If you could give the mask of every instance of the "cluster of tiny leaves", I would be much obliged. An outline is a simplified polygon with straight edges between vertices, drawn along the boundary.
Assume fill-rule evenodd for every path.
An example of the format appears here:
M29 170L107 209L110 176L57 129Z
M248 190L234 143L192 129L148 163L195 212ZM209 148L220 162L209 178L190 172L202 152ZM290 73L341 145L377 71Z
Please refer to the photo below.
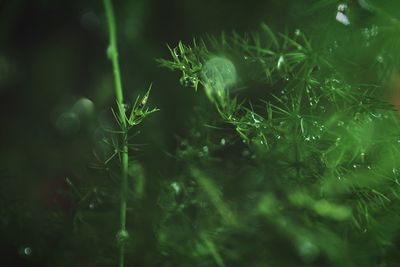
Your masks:
M119 232L115 236L114 230L118 224L118 219L109 220L112 218L119 218L115 212L118 208L118 203L120 198L119 187L121 176L120 172L124 141L122 138L126 135L129 151L140 151L140 145L134 143L134 139L140 132L136 127L149 115L159 110L156 108L148 108L148 102L151 88L151 84L143 96L139 96L130 103L124 106L125 114L125 123L123 123L112 107L109 113L109 119L96 134L98 142L93 150L94 160L89 166L91 171L87 174L91 176L95 175L96 179L85 179L85 181L79 181L79 187L73 178L65 178L70 188L70 198L76 202L76 208L73 215L72 222L72 230L76 238L88 246L93 246L89 244L99 244L93 247L98 251L94 254L97 258L93 261L103 264L115 264L117 261L115 253L118 244L115 239L120 242L125 241L130 249L131 244L127 242L128 236L127 232ZM129 208L137 206L144 194L144 170L141 164L132 156L128 165L129 187L127 199ZM98 258L99 253L104 257Z
M400 201L399 177L400 173L400 123L393 106L376 97L383 88L377 84L350 84L322 52L317 52L304 34L297 29L293 35L275 33L263 23L260 32L245 36L234 33L230 36L210 37L203 41L189 45L180 44L175 48L170 48L172 60L160 60L161 65L182 72L181 84L197 88L205 83L200 73L207 60L219 54L232 60L240 69L241 82L236 85L238 92L243 92L243 84L256 84L260 97L250 100L235 93L235 87L221 95L207 95L215 107L214 113L204 108L194 123L192 136L183 140L176 153L176 159L182 162L183 169L179 178L166 186L160 202L165 215L159 230L159 247L166 266L359 266L380 258L379 264L387 263L384 256L393 249L394 235L399 229L398 205ZM368 254L360 253L358 249L374 250Z

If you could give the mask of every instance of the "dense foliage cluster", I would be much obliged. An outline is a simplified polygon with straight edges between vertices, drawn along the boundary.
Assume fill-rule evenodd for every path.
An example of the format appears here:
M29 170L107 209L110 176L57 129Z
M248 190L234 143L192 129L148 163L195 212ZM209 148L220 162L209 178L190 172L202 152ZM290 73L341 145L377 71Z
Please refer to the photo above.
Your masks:
M162 65L182 72L181 83L196 88L201 84L217 112L211 115L201 111L192 136L182 142L176 157L183 162L184 169L179 180L172 185L176 192L177 203L166 209L168 219L162 227L162 239L172 261L171 266L190 266L201 258L213 258L217 266L395 266L398 213L399 194L400 126L397 114L392 105L382 100L383 85L379 83L349 83L331 59L340 57L340 52L331 52L329 47L314 49L310 41L299 29L290 35L275 33L264 23L260 33L242 37L235 33L228 37L224 35L188 45L180 44L171 50L172 61L161 60ZM225 86L230 66L216 64L210 72L208 65L220 56L238 66L239 80L233 85ZM175 244L177 227L188 227ZM173 260L188 257L187 262L180 265Z

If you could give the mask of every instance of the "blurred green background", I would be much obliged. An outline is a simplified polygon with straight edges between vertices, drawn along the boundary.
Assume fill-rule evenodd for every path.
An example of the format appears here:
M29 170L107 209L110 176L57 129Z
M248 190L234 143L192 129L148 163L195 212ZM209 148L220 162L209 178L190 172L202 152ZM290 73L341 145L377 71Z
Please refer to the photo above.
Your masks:
M111 65L106 56L108 36L102 1L86 0L81 1L3 0L0 4L0 104L1 141L0 168L0 250L5 257L0 261L9 262L13 266L45 266L61 254L78 256L80 247L72 242L68 243L75 206L64 193L67 188L65 177L72 177L78 184L94 177L88 170L88 163L93 160L92 150L95 145L97 128L101 123L107 123L110 107L114 105L113 79ZM135 141L144 145L133 157L144 165L150 179L149 199L157 197L159 180L168 179L179 166L167 154L173 152L180 141L178 137L187 135L189 122L194 119L194 107L198 101L204 101L203 93L184 88L178 83L179 76L159 67L155 59L170 57L166 44L175 45L180 41L189 42L195 37L234 31L241 33L257 30L261 22L267 23L272 29L283 32L298 29L310 34L317 42L320 35L330 36L339 42L349 42L346 30L335 18L338 1L320 1L260 0L256 1L214 0L193 1L179 0L133 0L114 2L118 31L120 58L123 84L127 100L145 92L149 84L154 83L149 105L158 107L161 111L150 117L140 126L141 133ZM366 9L352 15L352 30L357 31L376 19ZM396 1L383 1L382 7L396 17ZM360 78L351 72L351 64L344 64L344 71L351 80ZM377 55L358 55L356 49L349 49L353 57L361 60ZM364 80L373 79L370 74L376 71L365 69ZM360 1L347 1L350 7L358 7ZM142 208L157 208L150 200ZM151 228L143 227L143 235L151 232ZM157 212L142 220L152 221ZM71 110L78 110L79 116L71 115ZM96 266L85 263L83 255L82 266ZM144 247L153 245L150 239ZM353 42L355 48L361 43ZM53 222L54 218L59 218L59 222Z

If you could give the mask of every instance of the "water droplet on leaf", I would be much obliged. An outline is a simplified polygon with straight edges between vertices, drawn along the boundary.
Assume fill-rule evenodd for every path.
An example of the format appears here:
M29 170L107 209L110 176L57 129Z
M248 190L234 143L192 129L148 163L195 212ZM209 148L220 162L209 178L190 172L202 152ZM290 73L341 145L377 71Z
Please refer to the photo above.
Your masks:
M220 90L224 90L235 84L236 80L236 70L234 65L229 59L222 57L215 57L207 61L202 70L202 75L203 81L208 90L216 92Z
M365 161L365 157L366 153L365 152L361 152L360 154L361 160L363 163Z
M178 194L181 190L181 189L178 183L176 182L172 182L170 185L176 194Z
M341 12L337 12L336 19L339 22L346 26L347 26L351 23L350 22L347 16Z
M285 62L285 60L283 56L281 55L278 60L277 65L277 69L280 70L281 70Z
M342 3L338 5L337 10L340 12L346 12L348 8L348 5L344 3Z
M349 20L347 15L348 11L348 7L347 4L343 3L342 3L340 4L339 4L337 9L336 20L342 24L346 26L348 26L350 24L350 20Z

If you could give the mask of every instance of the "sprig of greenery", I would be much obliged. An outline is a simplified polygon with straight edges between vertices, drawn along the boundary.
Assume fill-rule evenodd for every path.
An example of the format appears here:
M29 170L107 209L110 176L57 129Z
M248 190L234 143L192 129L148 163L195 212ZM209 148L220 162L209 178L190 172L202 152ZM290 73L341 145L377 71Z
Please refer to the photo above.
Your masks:
M263 216L278 229L301 243L305 238L310 242L318 245L330 261L336 261L338 256L331 254L333 250L320 242L321 236L329 236L333 243L338 241L340 233L330 226L329 221L343 222L346 227L355 227L359 234L379 226L373 218L393 201L399 201L400 186L390 186L396 181L391 173L394 167L397 171L399 153L397 140L387 139L397 127L398 119L393 116L393 106L375 96L381 88L377 85L350 84L335 68L329 58L315 51L311 43L301 31L296 30L294 36L276 34L267 26L263 24L260 33L242 36L234 32L230 37L223 34L218 38L210 37L199 45L184 45L180 42L177 48L171 49L172 60L159 60L163 66L182 72L182 77L192 77L195 81L195 90L201 84L220 117L221 121L214 121L204 137L208 140L213 138L213 131L232 130L237 134L239 142L229 143L236 149L246 146L242 155L250 155L251 165L258 165L259 178L269 185L269 189L261 190L268 185L260 185L259 197L256 202L259 208L256 213ZM241 71L241 81L256 84L260 90L267 91L262 98L249 101L233 92L242 92L238 83L223 94L210 95L207 81L202 73L208 61L219 54L234 60ZM207 147L207 153L196 153L196 147L186 143L186 150L193 153L180 153L184 162L198 162L198 168L192 166L189 171L194 179L207 176L198 169L204 167L211 172L220 173L221 166L213 164L213 155L220 152L221 146L210 143ZM199 183L209 201L219 211L227 208L219 195L216 206L218 183L206 183L202 179ZM258 220L252 215L248 221L241 216L234 227L225 222L215 223L214 227L221 227L224 232L219 240L229 239L229 232L238 227L243 231L251 226L250 220ZM310 220L317 220L323 223L317 234L309 233L306 226ZM218 255L217 260L227 265L232 254ZM213 226L199 218L197 223L212 232ZM247 205L243 203L236 203L234 210L238 212ZM390 134L376 133L379 128L385 128ZM305 212L304 219L297 216L301 209ZM236 162L243 163L243 158L226 160ZM220 244L218 251L224 251L224 246ZM222 176L229 177L229 173L221 172ZM297 223L288 223L288 217ZM197 196L196 200L201 201L203 196ZM198 125L210 124L209 120ZM226 145L225 137L220 143Z
M121 145L114 145L114 153L103 163L107 164L115 155L118 155L121 163L120 200L120 227L116 236L119 246L119 266L121 267L125 266L125 248L129 235L126 224L127 208L129 188L128 186L129 164L129 148L133 146L129 144L130 136L130 130L135 126L142 122L145 117L157 111L157 108L151 109L147 108L147 103L151 89L151 85L145 94L141 99L137 98L133 104L129 116L127 116L125 109L123 92L118 57L116 23L112 4L111 0L104 0L104 6L108 23L110 44L107 50L107 54L112 63L115 85L116 101L118 109L118 114L111 110L120 129L114 132L120 135L120 139ZM118 144L118 142L114 142L114 144Z

